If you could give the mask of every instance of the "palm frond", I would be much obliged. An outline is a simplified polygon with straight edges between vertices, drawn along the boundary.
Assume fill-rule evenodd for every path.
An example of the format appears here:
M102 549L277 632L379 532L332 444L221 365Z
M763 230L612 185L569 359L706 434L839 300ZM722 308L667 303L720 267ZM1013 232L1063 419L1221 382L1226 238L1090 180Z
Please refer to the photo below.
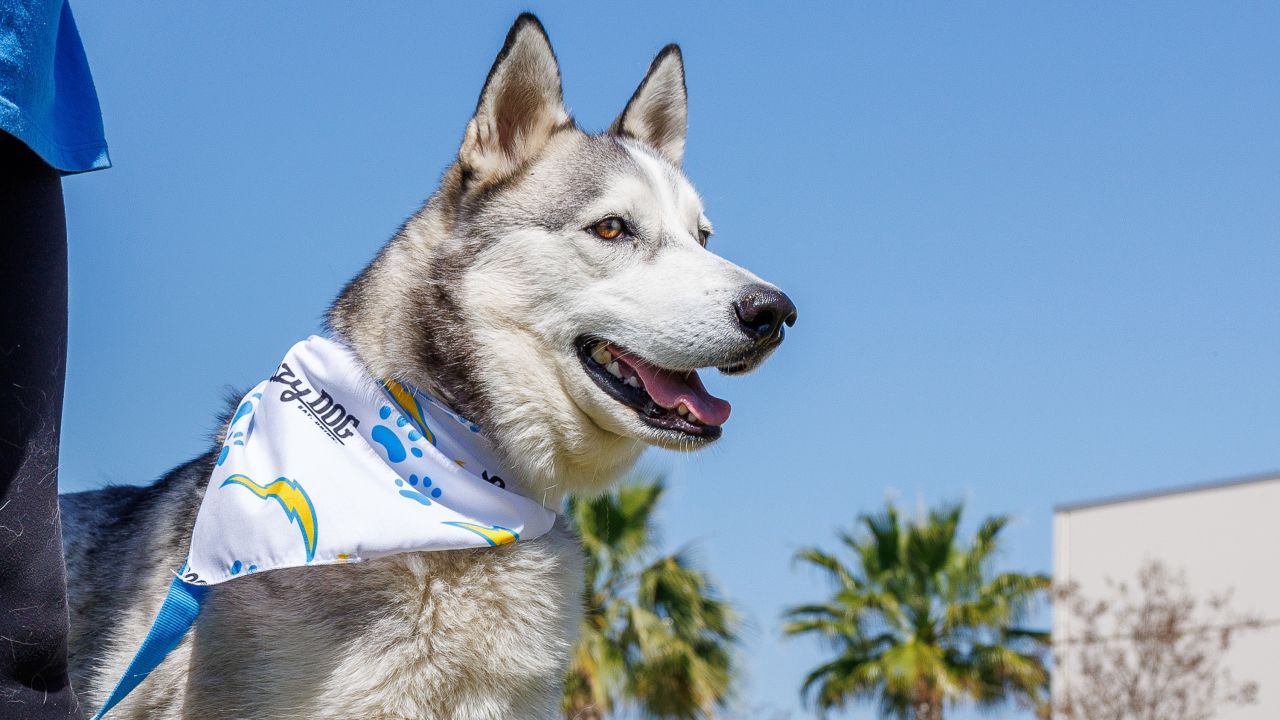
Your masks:
M855 588L859 586L852 571L848 568L835 556L813 547L807 547L800 550L795 554L793 562L800 563L807 563L823 570L835 581L839 587L847 589Z
M740 621L732 606L721 597L708 576L693 564L688 550L653 558L656 536L653 515L664 490L660 481L626 485L613 492L590 499L574 498L567 503L567 516L576 524L588 557L585 584L586 604L580 640L573 653L562 704L566 714L588 707L601 714L621 705L632 706L642 717L703 718L729 700L737 670L734 652Z
M821 711L842 707L852 700L877 699L882 717L913 718L921 706L940 707L966 700L985 706L1018 697L1034 704L1045 700L1047 633L1019 625L1029 609L1046 595L1050 580L1044 575L991 572L1008 517L987 517L967 543L961 536L962 505L942 504L914 521L904 522L891 503L881 513L859 515L855 531L840 531L837 536L841 545L853 554L856 564L847 566L837 555L812 546L797 553L795 561L820 568L837 582L825 601L792 606L783 613L785 635L814 637L836 652L834 657L806 674L801 695Z

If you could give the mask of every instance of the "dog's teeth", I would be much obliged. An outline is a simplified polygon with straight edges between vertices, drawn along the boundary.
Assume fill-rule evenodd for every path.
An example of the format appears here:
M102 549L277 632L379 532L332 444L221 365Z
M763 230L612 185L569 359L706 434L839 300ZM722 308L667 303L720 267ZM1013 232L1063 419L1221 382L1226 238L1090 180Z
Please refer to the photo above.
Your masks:
M606 368L609 373L620 379L622 378L622 373L619 364L615 361L613 362L609 362L606 364Z
M629 376L624 380L624 384L636 388L641 388L640 384L636 376Z
M592 354L593 360L602 365L607 365L611 363L613 359L612 354L607 350L603 344L595 349Z
M677 409L677 413L683 416L687 416L689 413L689 409L683 402L678 405Z

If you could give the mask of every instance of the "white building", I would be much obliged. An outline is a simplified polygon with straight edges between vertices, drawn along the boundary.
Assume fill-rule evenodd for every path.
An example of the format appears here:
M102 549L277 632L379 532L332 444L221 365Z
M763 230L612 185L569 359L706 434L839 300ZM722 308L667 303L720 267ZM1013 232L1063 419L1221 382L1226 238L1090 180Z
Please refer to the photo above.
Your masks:
M1139 568L1148 560L1159 560L1172 570L1185 572L1193 593L1200 599L1229 589L1234 592L1231 608L1260 620L1263 626L1237 635L1225 660L1235 679L1256 681L1259 685L1258 704L1222 709L1214 720L1280 720L1280 476L1273 475L1205 484L1166 491L1063 506L1054 511L1054 584L1078 583L1083 594L1092 597L1107 597L1106 578L1135 584ZM1053 633L1055 648L1066 649L1080 632L1080 622L1062 607L1055 607ZM1072 680L1066 672L1055 677L1055 693Z

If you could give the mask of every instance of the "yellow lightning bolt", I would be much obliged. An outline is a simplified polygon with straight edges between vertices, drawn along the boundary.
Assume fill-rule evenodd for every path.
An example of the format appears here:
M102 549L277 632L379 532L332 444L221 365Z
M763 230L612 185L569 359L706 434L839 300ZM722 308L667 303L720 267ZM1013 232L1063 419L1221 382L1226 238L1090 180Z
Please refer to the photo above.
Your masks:
M444 522L443 524L450 525L465 529L484 537L491 546L495 546L512 543L519 539L519 534L510 529L495 525L487 527L467 522Z
M410 391L401 384L393 380L384 381L384 385L400 409L415 419L428 441L434 445L436 444L435 438L426 421L425 414L417 400Z
M284 510L287 518L291 521L297 521L303 537L308 563L314 559L318 532L315 508L305 490L295 481L282 477L265 486L261 486L245 475L233 474L223 481L222 487L229 485L238 485L248 489L260 498L276 500Z

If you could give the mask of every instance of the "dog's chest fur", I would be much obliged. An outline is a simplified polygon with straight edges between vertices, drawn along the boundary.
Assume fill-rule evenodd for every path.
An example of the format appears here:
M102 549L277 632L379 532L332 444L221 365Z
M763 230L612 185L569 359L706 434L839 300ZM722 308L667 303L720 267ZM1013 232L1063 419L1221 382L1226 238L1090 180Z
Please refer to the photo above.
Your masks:
M279 570L215 586L192 635L110 716L114 718L545 718L557 715L562 678L581 615L581 551L575 538L560 524L543 538L499 548L403 554L359 564ZM93 514L126 488L74 495L64 499L65 522L73 529L68 538L71 588L102 587L102 594L72 596L73 625L81 629L72 638L73 678L82 697L96 709L144 638L183 551L190 525L183 521L192 500L178 482L138 490L120 520L135 532L146 527L151 534L141 537L114 536L115 523L95 527ZM104 567L96 555L113 542L149 562ZM121 584L121 576L136 570L132 582Z

